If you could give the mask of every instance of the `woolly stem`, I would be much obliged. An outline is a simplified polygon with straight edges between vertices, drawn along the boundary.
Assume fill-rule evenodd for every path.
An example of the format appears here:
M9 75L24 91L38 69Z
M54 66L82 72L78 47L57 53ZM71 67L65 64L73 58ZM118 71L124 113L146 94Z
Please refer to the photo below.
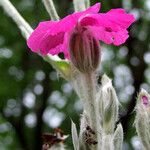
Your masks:
M9 0L0 0L0 6L2 6L2 7L8 16L12 18L12 19L16 24L21 31L22 34L25 39L27 40L33 31L32 27L28 24L25 20L16 9ZM68 61L61 60L61 59L57 56L54 56L48 55L46 56L42 56L44 60L45 60L51 64L64 78L68 80L69 74L66 74L67 72L69 73L69 65ZM68 68L63 67L62 69L62 65L61 61L63 62L63 64L67 63ZM40 53L39 55L41 56ZM58 63L59 61L59 65Z
M0 0L0 4L3 8L8 16L12 18L13 20L17 25L21 31L25 39L27 39L29 37L33 30L31 27L24 19L19 13L16 9L11 3L9 0Z
M95 75L92 73L90 73L84 74L80 72L75 73L74 71L73 74L76 75L72 77L72 83L76 92L81 100L83 104L83 109L87 116L88 116L88 121L89 119L90 126L96 128L94 127L95 125L95 116L94 103L93 103L95 99L95 89L93 76ZM76 68L72 68L72 72L74 69Z
M85 104L87 105L85 109L84 107L84 109L88 115L89 118L91 122L91 127L94 129L96 129L95 122L96 124L95 104L96 87L95 85L96 81L95 83L95 74L93 73L86 73L88 74L83 74L82 80L84 88L85 102L86 100Z
M54 5L53 0L43 0L44 5L52 20L59 20L59 17L56 10Z
M88 0L84 0L85 2L85 8L88 8L90 5L90 1Z
M84 0L73 0L73 1L75 12L81 11L86 9Z
M74 88L75 89L83 104L83 118L81 118L80 137L80 144L83 149L87 149L89 146L90 150L95 150L97 149L97 145L89 145L85 143L85 139L81 136L84 134L84 130L86 130L86 126L89 125L94 132L95 130L94 140L97 141L99 140L97 139L99 131L98 131L100 128L98 122L100 122L98 116L99 114L97 110L96 95L96 86L97 88L96 80L95 76L96 78L95 72L85 73L77 72L75 77L72 79ZM85 121L84 120L83 122L84 118L86 118Z

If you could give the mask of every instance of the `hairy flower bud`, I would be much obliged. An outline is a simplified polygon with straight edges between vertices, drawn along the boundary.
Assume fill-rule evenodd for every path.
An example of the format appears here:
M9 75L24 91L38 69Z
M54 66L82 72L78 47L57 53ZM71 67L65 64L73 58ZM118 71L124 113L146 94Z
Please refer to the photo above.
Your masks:
M150 103L150 96L147 92L146 90L142 89L139 94L138 97L137 106L141 105L144 106L148 106Z
M87 28L83 27L76 27L72 33L70 39L69 45L70 55L71 61L76 68L80 71L85 73L86 72L90 72L96 70L99 64L100 54L100 47L99 42L92 34Z
M108 78L107 75L103 75L102 79L101 83L102 81L101 94L99 100L100 107L102 110L102 117L101 117L102 119L103 127L105 131L105 133L110 134L112 134L114 131L116 122L118 118L118 110L119 102L114 88L113 88L111 79Z
M149 123L150 117L150 95L143 89L142 89L139 94L138 96L136 108L136 117L135 122L136 130L143 146L143 149L148 150L150 146L150 127Z

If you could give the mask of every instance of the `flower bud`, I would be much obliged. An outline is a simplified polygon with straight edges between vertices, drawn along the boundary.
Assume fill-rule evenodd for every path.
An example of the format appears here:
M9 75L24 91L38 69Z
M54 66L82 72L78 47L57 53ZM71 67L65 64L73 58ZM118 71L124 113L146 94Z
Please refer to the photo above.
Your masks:
M139 94L138 96L137 107L140 105L141 105L146 107L150 105L150 96L147 92L146 90L142 89Z
M142 89L138 96L136 108L136 117L135 122L136 130L143 146L143 149L149 149L150 145L150 127L149 123L150 117L150 95L143 89Z
M143 105L147 106L148 104L148 98L146 96L142 96L142 99Z
M102 113L103 113L102 117L103 127L105 131L105 133L110 134L114 132L116 122L118 118L118 108L119 102L114 88L113 88L111 80L105 75L103 75L102 80L101 94L100 101L103 101L101 102L103 103L100 102L100 106L102 104L101 109L102 107L103 111Z
M99 42L92 34L88 29L88 28L78 26L78 27L75 28L71 35L69 45L70 55L71 61L76 68L80 71L84 73L88 72L92 72L92 71L96 70L99 64L100 51L100 47Z

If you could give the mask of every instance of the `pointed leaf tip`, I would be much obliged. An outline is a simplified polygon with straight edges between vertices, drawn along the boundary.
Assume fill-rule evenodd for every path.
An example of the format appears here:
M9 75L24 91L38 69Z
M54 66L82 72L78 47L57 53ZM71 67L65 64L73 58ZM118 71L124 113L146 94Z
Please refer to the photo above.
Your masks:
M76 127L75 123L71 120L71 126L72 138L74 149L75 150L79 150L79 140Z

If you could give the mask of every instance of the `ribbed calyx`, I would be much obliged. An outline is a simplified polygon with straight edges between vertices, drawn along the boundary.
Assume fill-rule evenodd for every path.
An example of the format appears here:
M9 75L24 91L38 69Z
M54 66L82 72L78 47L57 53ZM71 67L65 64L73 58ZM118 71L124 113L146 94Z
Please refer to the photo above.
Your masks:
M70 55L71 61L76 68L80 71L84 73L89 72L95 71L97 68L99 64L100 56L100 46L99 42L92 34L89 30L89 29L85 27L77 26L71 34L69 45Z

